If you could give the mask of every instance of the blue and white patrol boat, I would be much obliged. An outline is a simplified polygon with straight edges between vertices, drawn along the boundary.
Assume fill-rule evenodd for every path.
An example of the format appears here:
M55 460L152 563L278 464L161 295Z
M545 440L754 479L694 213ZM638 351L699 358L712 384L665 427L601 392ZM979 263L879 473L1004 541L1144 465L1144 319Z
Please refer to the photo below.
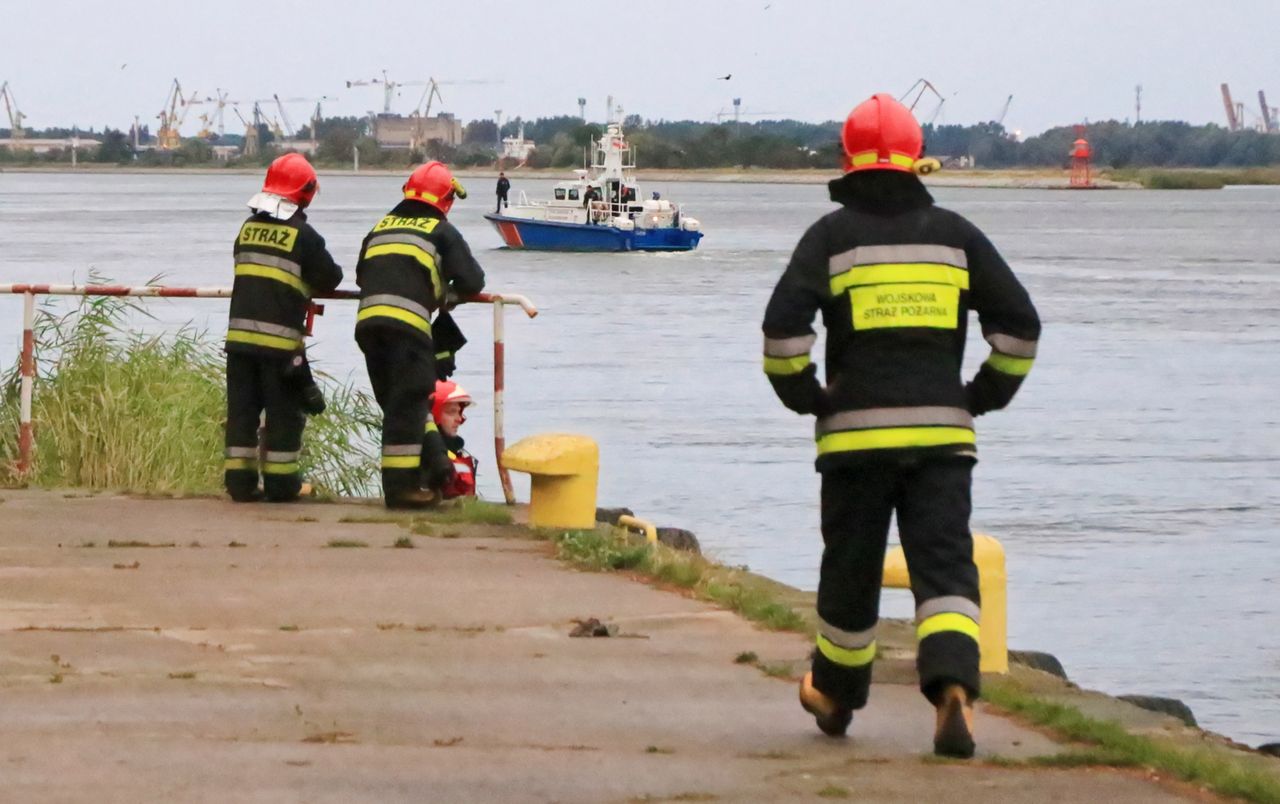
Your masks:
M574 179L557 183L551 199L529 201L521 191L518 202L498 213L485 214L509 248L564 251L684 251L694 249L703 235L698 221L684 214L680 206L657 196L642 200L632 172L635 168L634 153L626 142L619 123L610 122L600 139L593 141L593 159L589 169L576 170Z

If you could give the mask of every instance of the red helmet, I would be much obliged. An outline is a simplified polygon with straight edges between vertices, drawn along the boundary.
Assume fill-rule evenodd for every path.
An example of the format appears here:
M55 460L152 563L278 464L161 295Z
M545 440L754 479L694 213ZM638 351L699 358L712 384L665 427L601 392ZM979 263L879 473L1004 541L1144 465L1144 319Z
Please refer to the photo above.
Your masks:
M441 422L444 405L451 402L461 403L463 409L473 401L469 394L459 385L451 381L437 381L433 397L432 416L438 426ZM461 421L465 424L465 415Z
M921 129L910 110L890 95L879 93L855 107L848 116L843 127L841 139L845 154L843 169L846 173L865 170L895 170L909 173L914 171L923 149L923 137Z
M447 214L455 198L466 198L466 190L454 177L446 165L438 161L431 161L415 169L403 187L404 198L423 201L435 207L442 213Z
M302 207L308 206L318 190L318 180L315 170L305 157L297 153L290 153L279 157L272 162L268 169L262 191L280 196Z

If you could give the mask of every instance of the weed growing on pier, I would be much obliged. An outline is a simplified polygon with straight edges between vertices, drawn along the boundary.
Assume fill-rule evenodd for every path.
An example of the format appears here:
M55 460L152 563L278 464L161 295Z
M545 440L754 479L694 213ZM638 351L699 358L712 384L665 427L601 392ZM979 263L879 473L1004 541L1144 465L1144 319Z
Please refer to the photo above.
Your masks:
M1086 750L1034 758L1028 764L1055 767L1070 767L1094 765L1117 767L1146 767L1167 773L1183 781L1204 786L1219 794L1267 804L1280 804L1280 780L1261 765L1253 768L1246 757L1203 748L1184 748L1163 739L1129 734L1120 723L1095 719L1073 707L1040 699L1018 687L1014 681L1001 680L984 683L983 696L987 701L1034 724L1047 727L1068 739L1090 745ZM1259 764L1269 761L1260 757Z
M38 368L33 403L36 443L34 466L28 481L37 486L104 488L156 493L217 493L221 491L225 410L224 360L217 337L189 328L156 336L129 331L130 321L148 315L139 302L124 297L85 298L76 309L60 314L50 305L40 311L35 328ZM371 445L376 444L379 418L373 401L364 394L321 375L329 408L324 415L311 419L304 439L303 470L319 490L332 494L364 494L374 488L378 462ZM5 375L0 405L0 482L15 482L20 376L16 365ZM91 282L106 282L103 277L90 275Z
M584 568L596 570L624 570L637 572L664 583L691 590L694 595L734 611L773 630L807 630L807 624L803 617L775 593L775 585L740 570L715 564L697 554L674 550L661 544L652 544L639 540L622 528L599 529L592 530L568 531L553 535L559 557Z
M444 503L447 506L425 514L426 521L442 524L483 524L502 525L511 524L513 520L510 509L506 505L487 502L474 498L461 498L452 503Z

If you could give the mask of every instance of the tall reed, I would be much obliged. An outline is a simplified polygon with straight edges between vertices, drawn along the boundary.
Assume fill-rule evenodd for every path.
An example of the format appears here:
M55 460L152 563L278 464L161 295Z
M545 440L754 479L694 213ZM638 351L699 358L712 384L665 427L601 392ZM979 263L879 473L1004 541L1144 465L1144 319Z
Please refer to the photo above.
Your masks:
M140 335L126 330L127 320L147 313L135 300L111 297L85 298L77 308L61 316L42 308L36 326L38 369L34 393L35 459L28 481L37 486L99 488L161 493L212 493L221 490L225 412L225 367L218 341L190 327L162 335ZM321 375L329 406L324 414L311 420L304 438L303 471L324 492L348 495L370 494L375 488L378 410L366 394ZM19 375L16 364L7 374L0 406L0 464L10 483L16 480Z

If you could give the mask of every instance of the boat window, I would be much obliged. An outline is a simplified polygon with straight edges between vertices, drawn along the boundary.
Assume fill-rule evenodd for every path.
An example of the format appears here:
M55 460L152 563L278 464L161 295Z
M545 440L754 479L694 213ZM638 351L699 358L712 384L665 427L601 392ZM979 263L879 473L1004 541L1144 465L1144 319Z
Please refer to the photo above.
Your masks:
M556 200L565 200L565 194L566 192L564 188L554 188L554 196Z
M577 188L570 188L568 191L568 196L569 200L578 200L579 196L579 192Z

